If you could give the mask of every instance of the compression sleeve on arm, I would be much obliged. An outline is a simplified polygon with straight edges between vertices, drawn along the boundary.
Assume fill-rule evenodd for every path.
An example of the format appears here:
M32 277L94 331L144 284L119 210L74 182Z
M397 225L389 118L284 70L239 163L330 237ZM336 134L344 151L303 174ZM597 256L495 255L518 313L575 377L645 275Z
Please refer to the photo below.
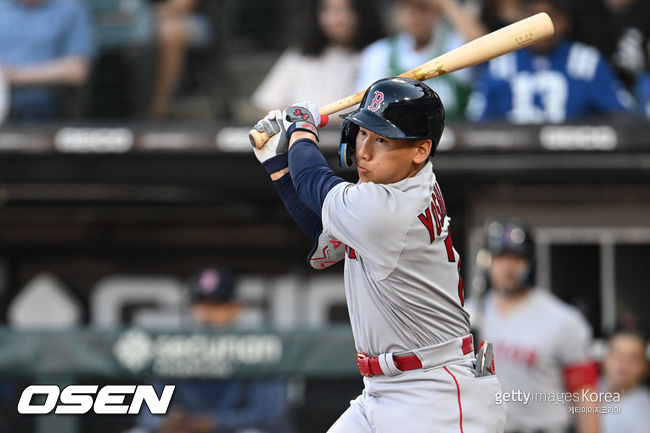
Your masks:
M320 216L316 214L311 210L299 199L290 176L286 175L272 182L276 189L286 208L294 220L300 228L308 237L314 241L318 239L319 235L322 231L322 224Z
M302 138L293 143L289 150L289 167L294 186L299 199L320 217L324 201L327 194L333 187L344 180L334 174L327 164L326 160L317 147L314 141L306 138Z

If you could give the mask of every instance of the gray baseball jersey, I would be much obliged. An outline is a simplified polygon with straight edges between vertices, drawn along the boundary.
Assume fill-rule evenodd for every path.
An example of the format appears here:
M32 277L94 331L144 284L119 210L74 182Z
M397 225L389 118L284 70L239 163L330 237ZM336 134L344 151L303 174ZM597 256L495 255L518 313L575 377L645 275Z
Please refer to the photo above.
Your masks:
M450 220L447 214L441 190L436 181L431 161L413 177L391 184L360 183L356 184L344 182L335 186L327 195L322 208L323 229L329 236L347 245L344 278L349 313L357 351L372 355L405 351L437 344L469 333L469 315L463 307L462 282L459 275L460 257L453 247L449 230Z
M572 398L567 399L564 372L569 367L585 364L589 359L589 351L591 340L591 331L586 321L577 309L563 302L547 291L540 289L533 289L525 300L513 310L506 312L500 311L493 294L488 295L479 314L472 313L472 317L481 318L480 336L493 343L496 368L503 392L512 397L511 402L504 399L507 411L506 430L529 431L539 429L550 432L563 431L570 425Z

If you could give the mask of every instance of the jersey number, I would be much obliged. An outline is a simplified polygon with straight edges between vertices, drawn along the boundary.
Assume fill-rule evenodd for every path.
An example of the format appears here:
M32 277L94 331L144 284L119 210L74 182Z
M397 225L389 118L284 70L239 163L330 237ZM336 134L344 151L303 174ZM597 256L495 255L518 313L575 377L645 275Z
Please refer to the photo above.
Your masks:
M555 71L544 71L535 73L522 72L514 77L511 84L512 92L512 110L509 118L516 123L528 123L561 122L566 119L566 109L568 94L567 78Z
M449 262L455 262L455 253L453 249L451 234L449 233L445 240L445 244ZM457 267L458 274L459 278L458 289L458 295L462 306L464 306L463 280L460 272L461 266L461 260L459 256Z

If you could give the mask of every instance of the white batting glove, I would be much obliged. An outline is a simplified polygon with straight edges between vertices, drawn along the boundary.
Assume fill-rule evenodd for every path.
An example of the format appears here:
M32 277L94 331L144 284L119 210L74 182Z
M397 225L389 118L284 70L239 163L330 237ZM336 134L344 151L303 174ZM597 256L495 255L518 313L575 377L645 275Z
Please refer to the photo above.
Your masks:
M257 131L266 133L270 138L260 150L253 146L254 153L258 160L262 163L281 153L286 153L288 149L288 138L282 120L282 112L279 110L271 110L264 118L257 122L254 127Z
M265 168L269 174L279 171L288 167L288 145L289 139L282 121L283 113L279 110L272 110L253 127L258 131L266 133L271 138L259 150L253 144L253 151L256 157Z
M296 103L286 108L283 113L283 121L284 127L287 132L287 136L290 137L293 132L300 130L310 132L318 139L318 128L321 127L321 117L318 108L315 104L305 101L303 102Z

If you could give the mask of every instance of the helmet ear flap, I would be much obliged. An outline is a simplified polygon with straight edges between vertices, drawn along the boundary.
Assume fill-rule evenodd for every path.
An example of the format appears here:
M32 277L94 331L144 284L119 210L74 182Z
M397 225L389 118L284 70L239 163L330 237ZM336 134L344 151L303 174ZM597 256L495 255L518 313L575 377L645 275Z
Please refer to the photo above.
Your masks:
M350 168L354 163L354 159L356 144L356 136L360 127L348 120L344 120L341 130L341 133L338 156L339 154L339 163L342 168Z

